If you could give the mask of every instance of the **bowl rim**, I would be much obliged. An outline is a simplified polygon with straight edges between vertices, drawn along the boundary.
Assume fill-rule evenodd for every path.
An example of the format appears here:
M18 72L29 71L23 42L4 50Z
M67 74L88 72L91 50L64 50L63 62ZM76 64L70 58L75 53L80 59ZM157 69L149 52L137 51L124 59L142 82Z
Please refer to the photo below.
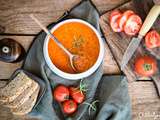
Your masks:
M82 72L83 73L78 73L74 74L68 73L61 70L54 65L51 60L48 53L48 47L49 37L48 35L46 36L44 41L43 50L44 58L48 66L51 70L51 71L55 73L59 76L63 78L73 80L85 78L94 73L98 68L102 62L103 61L104 53L104 42L100 35L100 33L89 23L83 20L79 19L68 19L66 20L65 20L59 23L52 27L50 31L51 31L51 33L57 29L57 28L66 23L75 22L77 22L82 23L86 25L92 29L96 35L98 39L100 48L98 57L96 61L93 66L86 71Z

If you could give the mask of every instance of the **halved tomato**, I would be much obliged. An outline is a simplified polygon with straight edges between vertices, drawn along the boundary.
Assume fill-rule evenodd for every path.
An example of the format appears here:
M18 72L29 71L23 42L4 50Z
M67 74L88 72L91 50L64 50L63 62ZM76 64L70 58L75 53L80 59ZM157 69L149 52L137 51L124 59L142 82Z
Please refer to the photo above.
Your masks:
M155 30L151 30L153 31L148 32L146 36L145 37L145 43L146 47L151 49L152 48L159 47L160 45L160 37L159 33Z
M115 10L111 12L110 17L110 22L113 16L121 14L121 11L117 10Z
M116 10L112 12L110 16L110 25L113 31L116 32L121 32L122 30L121 28L120 30L118 23L118 19L121 18L122 14L119 10Z
M152 57L148 56L141 56L143 57L139 57L135 62L135 72L140 75L146 77L152 76L157 70L157 64L156 60Z
M140 17L138 15L134 14L130 16L127 21L125 25L124 26L124 30L127 35L136 35L139 31L142 25L142 21Z
M124 29L124 26L129 17L135 13L131 10L128 10L126 11L122 14L122 16L118 21L119 27L120 29Z

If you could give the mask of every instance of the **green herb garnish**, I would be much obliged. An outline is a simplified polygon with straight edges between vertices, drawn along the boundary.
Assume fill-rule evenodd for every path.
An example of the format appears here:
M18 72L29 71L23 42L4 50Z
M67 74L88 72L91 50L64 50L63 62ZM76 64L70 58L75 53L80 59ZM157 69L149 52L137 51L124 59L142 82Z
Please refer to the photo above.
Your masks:
M85 104L89 106L88 110L89 116L91 112L91 110L96 111L97 111L96 103L100 102L98 101L100 100L96 100L91 103L84 102L83 104Z
M78 48L82 47L82 46L84 42L84 37L83 39L82 35L78 36L79 37L74 36L72 45L74 49L75 48Z

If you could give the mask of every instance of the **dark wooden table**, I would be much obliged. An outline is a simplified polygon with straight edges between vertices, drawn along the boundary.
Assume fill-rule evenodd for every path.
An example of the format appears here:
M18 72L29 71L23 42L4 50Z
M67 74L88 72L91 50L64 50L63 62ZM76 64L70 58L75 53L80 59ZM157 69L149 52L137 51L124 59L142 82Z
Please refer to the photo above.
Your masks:
M31 13L33 14L46 26L52 22L56 21L65 11L70 9L73 6L80 2L80 0L0 0L0 40L3 38L12 38L21 43L24 47L27 50L33 39L40 30L40 28L27 16ZM155 118L160 119L160 100L157 95L155 88L152 82L153 81L139 82L133 81L129 81L129 93L131 98L132 104L132 115L134 120L152 120ZM111 52L110 51L108 46L106 43L106 53L104 65L104 73L109 75L112 74L120 74L120 71L115 60L114 59ZM97 7L101 14L105 13L105 12L123 4L127 2L129 0L93 0L93 2ZM0 62L0 79L4 79L8 78L12 74L15 69L21 66L22 62L17 63L15 64ZM9 111L9 110L0 106L0 120L18 120L18 118L14 117ZM19 118L19 120L22 120L22 118Z

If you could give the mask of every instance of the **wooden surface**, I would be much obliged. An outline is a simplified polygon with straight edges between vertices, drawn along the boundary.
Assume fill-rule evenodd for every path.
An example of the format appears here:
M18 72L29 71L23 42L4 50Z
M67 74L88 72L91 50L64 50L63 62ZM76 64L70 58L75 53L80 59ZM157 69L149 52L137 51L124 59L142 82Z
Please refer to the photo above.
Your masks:
M129 91L131 99L132 105L132 116L133 120L160 120L160 100L154 87L153 82L144 82L140 81L142 82L133 82L129 83Z
M39 26L36 25L33 20L32 21L28 15L31 13L35 15L43 24L47 26L48 24L57 20L64 12L68 10L73 6L80 2L82 0L0 0L0 33L4 33L21 34L37 34L40 30ZM114 7L123 3L128 0L111 0L113 1L107 0L93 0L93 2L101 12L114 8Z
M22 44L25 48L27 50L32 41L35 36L40 30L40 29L34 22L29 19L28 15L31 13L35 14L43 23L43 24L47 25L54 21L61 16L64 12L64 11L68 10L73 6L79 2L81 0L43 0L45 1L39 0L0 0L0 39L5 38L13 38ZM131 97L132 102L133 120L152 120L155 116L155 115L160 117L160 101L158 97L157 96L155 88L152 82L149 81L145 82L140 82L130 81L129 84L129 93ZM113 9L113 8L118 6L127 1L128 0L93 0L93 1L99 10L101 14L108 10ZM104 70L106 74L116 74L120 73L120 72L116 63L113 59L114 59L110 51L109 50L108 45L106 45L106 51L105 62L104 66ZM0 79L4 79L9 78L9 77L15 69L21 66L22 62L14 64L0 62ZM5 109L0 106L0 120L22 120L22 118L17 118L13 117L9 111L9 110ZM150 116L151 117L147 117L147 112L149 112Z

